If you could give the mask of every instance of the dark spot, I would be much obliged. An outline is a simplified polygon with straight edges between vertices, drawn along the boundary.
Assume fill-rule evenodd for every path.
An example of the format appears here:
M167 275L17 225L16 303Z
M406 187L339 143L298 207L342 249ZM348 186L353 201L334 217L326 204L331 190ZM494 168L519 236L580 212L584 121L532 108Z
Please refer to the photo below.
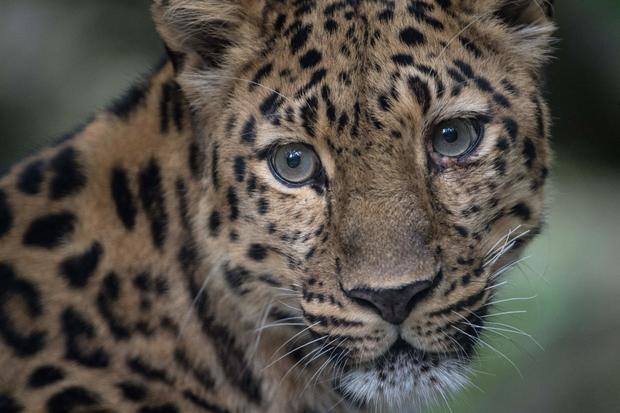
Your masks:
M399 37L401 41L408 46L413 47L424 43L425 41L424 35L420 32L412 27L406 27L400 31Z
M510 102L507 97L502 94L498 93L493 93L493 98L494 102L505 108L510 108L511 106Z
M219 168L218 170L219 162L219 147L217 143L213 145L211 164L211 172L212 182L215 188L218 189L219 187Z
M318 101L317 96L312 96L306 100L305 104L301 107L301 111L300 115L303 121L302 125L310 137L315 137L315 127L317 119Z
M175 405L170 403L165 404L153 406L145 406L139 409L137 413L179 413L178 409Z
M316 66L321 61L322 57L321 53L315 49L311 49L299 58L300 66L304 69L310 68Z
M206 412L213 413L231 413L225 408L208 401L189 390L183 391L183 396L189 401L196 406L200 408Z
M190 371L194 377L201 385L205 389L211 391L215 388L216 383L211 372L204 368L198 367L196 362L194 360L190 360L187 353L181 348L177 348L175 351L174 356L176 363L182 368L187 371Z
M60 272L68 281L71 287L76 288L85 288L89 280L94 274L96 270L103 252L103 246L98 242L94 242L90 248L84 253L63 260L60 265Z
M383 111L387 111L389 110L391 106L387 96L385 95L380 95L378 98L378 102L379 106Z
M252 259L256 261L260 261L264 260L267 256L268 251L267 250L264 245L259 244L255 243L250 245L250 247L248 251L248 256Z
M5 193L1 188L0 191L0 238L5 235L10 231L13 226L13 222L14 218Z
M18 278L14 271L13 267L6 264L0 263L0 334L7 345L12 348L18 356L30 356L39 352L44 348L46 332L37 330L33 331L29 334L25 331L26 326L16 326L10 316L9 308L7 308L8 301L15 302L16 298L21 298L26 315L32 319L39 318L43 313L43 308L41 302L41 296L39 291L35 286L25 279Z
M147 91L150 86L149 81L141 81L130 88L125 94L125 95L115 102L112 105L109 109L110 112L123 119L127 119L135 110L139 106L144 102Z
M424 114L426 114L430 108L431 100L431 95L427 83L420 78L416 76L410 76L408 80L408 85L411 92L414 96L421 107Z
M262 215L265 215L269 210L269 201L265 198L260 198L258 201L258 213Z
M396 54L392 56L392 61L396 64L400 66L404 66L413 65L413 58L411 55L405 54Z
M175 191L178 203L178 213L180 222L184 229L191 230L190 214L189 209L188 193L188 189L186 183L183 179L179 177L175 183Z
M70 237L75 229L76 217L72 213L66 212L61 213L46 215L35 219L29 226L23 238L24 245L28 246L52 249L59 246L63 241Z
M256 120L254 116L251 116L246 122L243 127L241 133L241 139L242 143L248 144L252 144L255 142L256 138L257 131L256 126Z
M139 193L142 205L150 222L151 233L153 243L159 250L163 247L166 237L168 225L168 215L166 211L162 179L160 167L155 159L151 159L147 167L140 171L139 178Z
M332 33L333 33L338 29L338 25L336 21L332 19L329 19L325 21L324 26L325 31L331 34Z
M509 80L505 78L501 79L501 83L503 86L510 94L518 96L519 95L519 91L517 87Z
M532 168L533 164L537 157L537 153L536 148L533 142L530 138L526 138L524 142L522 154L523 154L525 161L525 165L530 169Z
M142 384L134 382L126 381L118 384L117 386L120 390L123 398L129 401L135 402L139 402L145 400L148 391L146 387Z
M298 29L291 39L290 44L291 53L294 54L305 45L308 39L309 35L312 30L312 25L309 24L301 27Z
M473 73L473 68L468 64L461 60L455 58L454 63L457 67L463 74L466 78L473 79L475 78L474 71Z
M237 292L241 292L241 288L245 282L249 279L251 275L249 271L242 267L236 266L238 267L231 268L227 265L224 272L225 278L228 284L233 290Z
M513 143L514 142L515 142L518 135L518 125L516 121L514 119L510 118L504 118L503 120L503 124Z
M172 50L167 47L165 47L166 52L176 74L177 73L183 69L185 63L186 55L183 53L177 52Z
M150 365L139 357L132 357L127 360L127 367L134 373L149 381L160 382L170 385L174 383L174 378L169 377L165 369L154 367Z
M81 408L87 408L95 406L100 403L100 398L98 395L91 391L79 386L71 386L52 396L47 402L47 409L48 413L70 413L78 411L85 411Z
M0 412L5 413L20 413L23 411L23 407L13 398L5 394L0 394Z
M67 147L59 152L50 162L50 169L53 175L50 185L50 191L49 195L52 200L58 200L77 193L86 185L86 177L82 171L82 167L77 160L77 153L73 147Z
M524 221L529 221L531 217L531 210L525 203L521 202L512 207L511 210L511 214L517 217L522 219Z
M219 233L219 229L221 225L221 216L219 212L217 211L213 211L209 218L209 227L210 235L214 237L216 237Z
M463 36L459 36L459 39L464 48L474 55L475 58L481 58L482 56L482 51L474 44L472 40Z
M385 9L378 14L378 18L381 22L388 23L392 21L394 16L394 12L393 11L389 9Z
M477 77L473 80L478 88L479 89L484 92L490 93L494 90L491 84L486 78L481 77Z
M95 326L87 320L78 311L71 307L63 311L61 315L61 322L62 330L65 336L65 359L74 361L86 367L93 368L106 368L110 361L109 356L102 347L97 346L98 341Z
M115 168L112 170L111 187L112 197L115 203L117 215L123 224L128 230L132 230L135 226L137 211L134 197L129 187L129 179L126 170L121 168Z
M457 232L460 236L465 238L469 236L469 231L464 227L459 225L455 225L454 227Z
M537 121L538 137L542 138L546 138L545 123L544 114L542 106L540 99L536 99L535 103L536 105L536 117Z
M250 91L254 90L257 86L261 84L262 80L266 77L271 73L273 69L273 65L271 63L267 63L259 68L257 72L255 74L253 78L252 83L249 84L249 87Z
M245 178L246 166L245 158L242 156L236 156L234 162L234 174L237 182L243 182Z
M280 32L283 28L287 18L288 17L284 14L279 14L276 19L275 23L274 24L274 29L276 32Z
M229 217L231 221L237 220L239 216L239 199L235 188L231 186L228 190L227 196L228 206L229 204L230 213Z
M40 193L44 177L45 161L37 160L28 164L18 176L17 189L24 193L30 195L35 195Z
M250 177L247 182L246 189L246 191L251 197L257 189L257 179L255 175L251 174L250 173Z
M188 162L191 174L194 179L197 179L201 177L205 162L206 158L204 153L196 142L192 142L189 146L188 155Z
M501 175L505 175L507 167L506 162L503 158L499 157L493 161L493 168Z
M447 71L448 74L453 80L459 84L465 83L467 81L466 80L461 74L461 73L451 68L448 68Z
M496 144L496 148L502 151L509 149L510 145L507 139L503 137L502 137L500 138L499 138Z
M276 114L283 101L282 95L279 92L275 91L268 96L267 96L261 104L259 108L264 117L270 120L275 124L278 124L279 120Z
M32 388L40 388L45 387L58 382L65 378L65 373L60 368L50 365L46 365L37 368L33 371L29 377L28 382L28 386Z
M108 325L108 328L114 337L119 340L124 340L129 338L131 333L129 328L125 326L122 320L122 317L116 317L113 310L116 306L117 302L120 297L120 279L114 272L110 272L102 281L100 290L97 296L97 307L102 317Z
M311 89L316 85L320 83L325 77L327 73L326 69L319 69L314 72L311 77L309 81L301 88L296 92L295 96L299 98L303 96Z

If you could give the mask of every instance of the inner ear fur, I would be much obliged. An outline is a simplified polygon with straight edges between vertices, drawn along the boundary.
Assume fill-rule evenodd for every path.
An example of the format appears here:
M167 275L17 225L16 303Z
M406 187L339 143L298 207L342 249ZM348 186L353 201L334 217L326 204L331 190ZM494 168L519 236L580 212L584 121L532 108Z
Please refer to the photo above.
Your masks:
M259 1L255 0L154 0L152 7L152 13L156 27L166 46L173 64L179 69L188 57L198 57L202 66L217 68L226 65L233 59L239 48L252 48L252 42L256 40L258 34L256 13Z
M538 25L550 22L553 18L554 11L553 4L553 0L502 0L495 15L507 24L511 26L523 26Z

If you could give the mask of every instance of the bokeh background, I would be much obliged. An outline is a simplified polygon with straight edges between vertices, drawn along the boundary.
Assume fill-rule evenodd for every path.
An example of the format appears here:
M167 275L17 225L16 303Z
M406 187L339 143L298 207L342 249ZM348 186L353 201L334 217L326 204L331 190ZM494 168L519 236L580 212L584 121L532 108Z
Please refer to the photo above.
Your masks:
M557 0L558 38L556 59L548 70L547 88L554 115L554 147L556 151L547 228L525 255L531 256L510 274L500 296L507 301L497 306L500 312L520 312L493 319L495 328L510 329L502 324L522 329L523 335L497 330L488 332L485 339L496 351L482 347L473 386L457 396L430 409L434 412L580 412L620 412L620 161L620 0ZM149 17L147 0L0 0L0 170L80 124L127 88L139 73L146 72L164 53Z

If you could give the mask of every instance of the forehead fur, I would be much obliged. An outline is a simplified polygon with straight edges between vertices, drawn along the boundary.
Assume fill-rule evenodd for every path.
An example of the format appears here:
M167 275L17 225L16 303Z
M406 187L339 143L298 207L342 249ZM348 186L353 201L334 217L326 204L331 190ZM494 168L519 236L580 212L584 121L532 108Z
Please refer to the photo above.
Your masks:
M286 64L289 72L296 69L293 59L303 68L330 65L329 74L346 75L349 86L364 87L374 84L367 74L394 62L394 54L408 55L396 63L403 66L409 61L433 63L437 67L467 51L490 67L502 71L507 67L535 71L546 58L552 29L542 13L534 13L541 7L538 2L487 0L478 2L464 1L364 1L356 0L334 1L198 1L178 0L155 3L154 10L157 26L169 48L183 57L185 76L181 78L187 83L191 102L197 105L225 97L235 76L247 76L258 61L270 58ZM514 17L516 6L524 3L535 5L527 8L530 17ZM277 77L263 72L262 81ZM312 52L313 48L320 50L320 56ZM227 67L225 72L218 71L217 67ZM190 96L199 86L200 92Z

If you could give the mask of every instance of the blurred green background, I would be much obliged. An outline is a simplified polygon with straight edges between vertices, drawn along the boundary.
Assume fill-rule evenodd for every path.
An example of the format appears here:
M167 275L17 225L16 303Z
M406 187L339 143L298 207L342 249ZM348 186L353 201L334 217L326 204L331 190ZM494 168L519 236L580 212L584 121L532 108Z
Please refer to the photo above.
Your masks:
M431 412L476 412L620 412L620 162L620 0L557 0L558 36L557 60L548 69L547 84L554 117L554 146L557 156L552 182L548 227L526 253L531 257L508 277L509 283L500 294L502 298L533 298L508 301L498 306L498 311L528 311L494 319L499 322L520 328L539 342L543 351L527 337L503 332L510 340L489 331L485 339L519 368L520 374L506 359L483 347L473 380L475 385L446 403L438 403ZM1 0L0 9L0 169L75 127L122 92L141 73L147 71L164 53L150 20L147 0Z

